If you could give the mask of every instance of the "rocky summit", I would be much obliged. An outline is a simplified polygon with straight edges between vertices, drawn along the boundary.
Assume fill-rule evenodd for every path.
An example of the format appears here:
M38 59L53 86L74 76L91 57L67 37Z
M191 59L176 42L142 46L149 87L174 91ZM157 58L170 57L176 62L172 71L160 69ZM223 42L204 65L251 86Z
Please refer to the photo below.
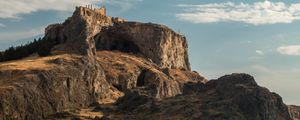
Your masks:
M188 54L188 46L186 38L182 35L175 32L166 26L157 24L127 21L121 18L106 16L105 8L95 9L84 7L77 7L72 16L66 19L65 23L49 25L45 30L44 40L54 41L55 45L51 48L51 55L43 57L29 56L19 60L0 62L0 119L26 119L30 120L41 119L101 119L106 120L113 119L128 120L132 119L167 120L183 120L187 119L214 120L299 120L299 109L295 106L286 106L278 94L270 92L267 88L261 87L257 84L252 76L245 74L236 74L226 75L215 80L208 80L197 72L191 70Z

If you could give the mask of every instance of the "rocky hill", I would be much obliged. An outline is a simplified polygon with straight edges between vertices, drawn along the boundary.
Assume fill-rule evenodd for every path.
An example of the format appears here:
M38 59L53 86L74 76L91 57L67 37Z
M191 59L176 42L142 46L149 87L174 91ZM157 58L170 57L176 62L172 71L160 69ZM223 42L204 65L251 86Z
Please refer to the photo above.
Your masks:
M63 23L50 25L46 28L44 39L56 41L56 45L51 48L51 55L46 57L28 57L24 59L0 63L0 119L99 119L170 119L192 119L215 120L289 120L298 116L294 111L290 116L288 107L283 103L280 96L256 84L254 78L246 74L233 74L224 76L216 80L207 80L197 72L191 70L188 55L188 47L186 38L163 25L149 23L129 22L123 19L106 16L95 10L83 7L77 7L74 14Z
M288 106L290 113L291 117L295 120L300 120L300 107L298 106L297 106L292 105Z

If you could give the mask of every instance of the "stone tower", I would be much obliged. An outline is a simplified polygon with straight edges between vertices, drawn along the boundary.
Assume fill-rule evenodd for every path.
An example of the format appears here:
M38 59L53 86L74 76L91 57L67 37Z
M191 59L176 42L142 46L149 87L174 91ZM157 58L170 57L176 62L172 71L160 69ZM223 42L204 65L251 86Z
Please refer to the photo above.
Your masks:
M104 6L100 8L96 8L95 11L96 12L104 16L106 16L106 7Z

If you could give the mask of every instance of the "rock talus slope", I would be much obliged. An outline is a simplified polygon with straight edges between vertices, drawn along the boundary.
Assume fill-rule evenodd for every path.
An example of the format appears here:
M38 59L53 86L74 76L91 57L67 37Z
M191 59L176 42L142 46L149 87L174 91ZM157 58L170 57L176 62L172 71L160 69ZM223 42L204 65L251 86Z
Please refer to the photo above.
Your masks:
M251 76L244 74L237 74L227 75L216 80L208 81L198 73L192 71L189 62L186 38L163 25L148 23L128 22L120 18L109 17L89 8L77 7L73 15L61 24L54 24L47 27L45 31L45 39L55 40L58 44L52 48L52 55L45 57L25 59L0 63L0 119L79 119L95 119L95 113L104 119L188 119L219 120L290 120L292 116L297 118L297 111L289 114L287 106L283 103L280 96L270 92L265 88L258 86ZM91 117L84 112L90 110Z

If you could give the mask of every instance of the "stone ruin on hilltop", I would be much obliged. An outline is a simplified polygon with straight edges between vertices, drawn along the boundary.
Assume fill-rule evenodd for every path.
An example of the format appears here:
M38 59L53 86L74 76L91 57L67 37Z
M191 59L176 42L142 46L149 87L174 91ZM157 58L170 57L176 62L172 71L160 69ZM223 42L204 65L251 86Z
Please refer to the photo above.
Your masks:
M94 55L96 50L118 50L124 52L129 52L140 55L152 61L163 68L170 68L190 70L190 65L188 57L188 48L187 41L185 37L175 32L166 26L157 24L134 22L126 22L124 19L106 16L106 12L105 8L96 9L92 9L88 7L77 7L72 17L68 18L63 24L56 24L48 26L45 33L45 38L52 39L59 41L61 44L52 49L55 51L62 51L81 54L82 55Z

